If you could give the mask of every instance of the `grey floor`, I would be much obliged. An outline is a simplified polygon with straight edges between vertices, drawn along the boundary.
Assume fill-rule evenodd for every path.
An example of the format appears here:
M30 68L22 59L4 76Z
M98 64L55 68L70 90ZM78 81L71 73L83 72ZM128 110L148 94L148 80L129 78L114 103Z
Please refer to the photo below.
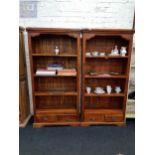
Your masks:
M135 124L134 120L128 120L126 127L110 126L101 126L79 127L66 127L68 126L60 127L46 127L37 129L32 128L32 122L30 122L26 128L19 130L20 139L20 155L115 155L119 154L128 155L135 155Z

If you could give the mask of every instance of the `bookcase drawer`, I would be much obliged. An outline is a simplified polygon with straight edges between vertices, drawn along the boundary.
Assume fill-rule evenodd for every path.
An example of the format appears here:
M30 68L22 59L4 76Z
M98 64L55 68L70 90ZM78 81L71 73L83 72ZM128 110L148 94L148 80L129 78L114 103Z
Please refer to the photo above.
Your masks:
M119 114L114 114L116 115L113 114L109 115L111 114L107 114L106 116L105 114L105 121L108 122L122 122L123 120L123 115Z
M102 114L86 114L84 119L85 121L94 122L103 122L104 120L104 115Z
M58 117L58 121L59 121L62 122L60 121L65 122L73 122L78 120L77 116L75 115L59 115Z
M58 119L56 115L40 115L36 116L36 121L39 122L54 122L58 121Z
M52 114L54 115L40 115L36 116L36 121L39 122L72 122L77 121L77 116L75 115L56 115Z

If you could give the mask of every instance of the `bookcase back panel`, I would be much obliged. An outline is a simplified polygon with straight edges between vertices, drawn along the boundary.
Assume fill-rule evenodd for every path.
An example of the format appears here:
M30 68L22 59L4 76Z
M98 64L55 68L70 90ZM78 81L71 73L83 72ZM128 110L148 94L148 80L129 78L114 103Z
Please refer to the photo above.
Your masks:
M76 39L66 35L62 35L48 34L40 34L42 35L32 38L32 47L33 53L54 53L54 50L57 45L58 49L59 47L60 53L77 54L77 46Z
M92 109L90 108L97 109L122 109L123 105L123 98L119 97L103 97L105 98L101 97L86 97L85 102L85 108Z
M115 45L117 45L119 50L121 50L119 49L123 46L127 47L127 52L129 47L129 42L121 37L119 36L94 36L96 37L89 39L91 40L87 40L86 45L87 45L86 49L86 53L87 51L92 52L92 51L107 52L105 53L110 54L111 50L113 49Z
M49 64L54 64L52 63L60 64L64 67L63 68L69 69L72 68L76 68L77 70L77 65L76 67L77 63L76 58L70 58L64 57L66 58L56 57L37 57L36 59L36 56L33 60L34 71L35 73L36 69L40 69L41 68L46 69Z
M53 109L51 108L55 109L70 108L76 108L77 97L73 96L48 96L44 97L42 96L40 97L36 97L36 108L39 109Z
M86 74L88 74L93 71L97 72L98 73L104 73L117 72L121 74L122 75L126 74L127 61L126 60L118 59L107 59L109 60L101 59L87 59L85 67L86 69Z
M120 86L121 90L121 92L125 92L124 91L125 86L124 88L125 84L125 79L104 79L100 78L102 79L86 79L85 85L87 88L87 86L92 88L92 92L94 92L95 88L96 87L100 87L104 88L105 92L106 90L106 86L108 85L112 86L112 92L115 92L115 90L114 90L116 86Z
M77 80L76 77L36 77L35 82L35 91L43 91L64 92L74 91L75 92L77 91L76 80Z

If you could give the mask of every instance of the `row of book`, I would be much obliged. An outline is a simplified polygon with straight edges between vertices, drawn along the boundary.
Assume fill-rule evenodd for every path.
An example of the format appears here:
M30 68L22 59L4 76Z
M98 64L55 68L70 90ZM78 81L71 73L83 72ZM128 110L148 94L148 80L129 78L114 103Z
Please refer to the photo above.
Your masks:
M53 76L57 75L66 76L75 76L77 74L76 69L72 68L74 69L64 69L62 65L60 64L49 64L47 67L47 69L37 69L36 71L36 75L43 76Z

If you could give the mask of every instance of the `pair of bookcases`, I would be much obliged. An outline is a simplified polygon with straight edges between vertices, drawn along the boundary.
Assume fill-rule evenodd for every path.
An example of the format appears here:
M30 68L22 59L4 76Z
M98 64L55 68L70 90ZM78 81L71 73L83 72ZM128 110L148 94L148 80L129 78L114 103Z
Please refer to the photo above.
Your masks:
M53 125L59 125L82 126L95 125L108 124L125 125L125 118L126 104L128 85L130 62L132 47L133 30L122 30L96 29L88 30L66 29L38 28L27 28L29 43L29 49L31 72L34 113L34 127L39 127ZM65 69L75 68L78 73L75 75L64 75L42 76L36 75L36 69L44 68L53 63L59 63L63 65ZM114 90L109 94L106 93L102 94L97 94L93 92L96 87L102 87L106 88L107 84L114 88L117 86L121 86L121 92L117 94ZM116 56L109 55L112 49L116 44L119 49L123 46L127 47L127 52L126 56L114 55ZM107 54L100 56L96 55L87 57L86 52L97 51L104 52ZM114 74L98 76L97 74L88 74L92 72L101 72L105 73L116 72L121 74L116 75ZM55 46L59 46L60 54L56 55L54 52ZM92 91L89 93L86 92L86 87L91 87Z

